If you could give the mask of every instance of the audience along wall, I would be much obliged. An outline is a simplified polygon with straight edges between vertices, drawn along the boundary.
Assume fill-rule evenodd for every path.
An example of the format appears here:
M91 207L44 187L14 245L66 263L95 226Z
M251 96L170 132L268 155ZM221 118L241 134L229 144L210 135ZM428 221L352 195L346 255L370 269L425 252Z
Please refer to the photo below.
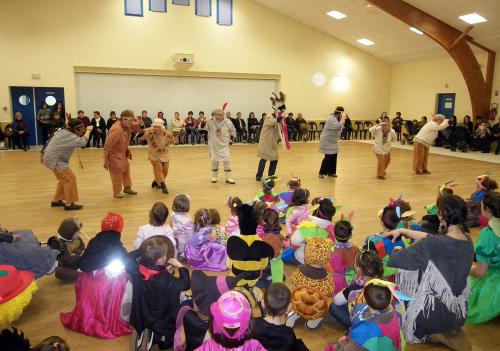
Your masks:
M294 112L303 112L306 118L325 118L338 104L345 105L353 118L373 118L389 107L391 66L358 49L251 1L234 1L233 26L221 26L216 23L215 14L216 1L212 1L213 17L194 16L194 0L190 6L174 6L169 0L167 13L148 12L146 0L144 17L124 16L124 0L91 0L81 1L47 0L0 1L0 43L3 51L0 57L0 106L10 106L9 86L31 86L64 87L67 110L75 113L79 106L76 95L74 66L86 66L166 70L176 69L172 60L174 53L194 53L195 63L189 69L195 71L270 74L281 75L280 87L287 95L287 109ZM323 73L326 78L325 84L317 88L313 83L314 73ZM0 110L0 121L10 120L13 114L10 108L7 112ZM332 84L333 78L343 74L342 86ZM32 73L40 74L40 80L32 80ZM214 107L221 103L214 100Z
M437 59L406 63L393 65L392 74L390 108L391 116L394 116L397 111L401 111L405 119L414 118L421 119L419 118L424 115L428 116L436 111L436 98L437 94L446 93L455 93L455 114L460 118L467 114L472 116L472 111L469 93L464 79L458 67L455 63L452 58ZM495 90L500 90L500 60L497 58L495 68L495 76L493 84L493 90L492 103L500 103L500 98L495 95ZM487 54L480 54L476 56L480 65L484 75L486 70Z

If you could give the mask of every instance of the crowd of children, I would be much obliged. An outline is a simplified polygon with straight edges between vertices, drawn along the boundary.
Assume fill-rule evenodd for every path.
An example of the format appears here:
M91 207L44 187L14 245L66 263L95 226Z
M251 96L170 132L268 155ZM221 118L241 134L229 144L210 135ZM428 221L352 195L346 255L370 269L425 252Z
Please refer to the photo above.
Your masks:
M260 351L308 350L304 342L296 337L293 328L300 318L311 332L327 319L345 330L345 335L337 341L325 346L325 350L404 350L406 343L440 342L455 350L470 350L471 346L461 327L466 323L484 323L499 315L499 275L500 195L491 173L477 178L477 190L467 202L454 193L455 184L450 180L439 187L436 204L426 207L429 213L417 222L410 204L401 197L391 200L379 213L381 232L367 237L361 250L350 241L353 234L353 212L334 221L337 209L332 198L320 197L309 200L310 194L295 176L288 184L288 189L280 194L275 193L276 177L266 178L256 198L245 204L238 196L227 199L230 220L221 227L218 209L200 208L190 217L191 201L187 194L179 194L173 199L171 216L165 203L155 202L149 213L149 224L139 227L133 251L127 252L120 240L125 221L121 214L109 213L101 222L101 232L86 243L80 238L82 225L76 218L65 219L48 243L52 250L58 251L56 277L68 282L75 282L76 304L73 310L60 315L61 322L65 327L84 334L109 339L135 333L135 349L148 350L155 344L161 349ZM12 265L2 265L0 269L0 321L2 327L10 327L37 290L34 274L28 269L22 270ZM483 226L474 248L467 226L475 200L479 201L481 214L475 220ZM20 239L6 230L0 237L0 248ZM296 265L291 275L286 277L283 261ZM5 337L19 336L17 332L6 331ZM228 272L208 276L203 271Z

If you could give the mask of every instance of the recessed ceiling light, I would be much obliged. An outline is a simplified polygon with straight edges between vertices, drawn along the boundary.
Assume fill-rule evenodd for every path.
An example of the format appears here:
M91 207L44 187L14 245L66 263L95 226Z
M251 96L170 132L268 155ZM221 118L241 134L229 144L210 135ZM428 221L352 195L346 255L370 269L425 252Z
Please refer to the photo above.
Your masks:
M483 17L476 13L470 13L470 14L459 16L460 19L470 24L473 24L480 23L488 21Z
M348 16L338 11L330 11L326 13L328 14L327 15L332 17L338 20L342 19Z
M360 39L358 39L357 42L361 44L366 46L370 46L375 44L374 42L368 39L364 38Z
M425 34L424 33L416 28L412 27L408 28L415 33L421 35Z

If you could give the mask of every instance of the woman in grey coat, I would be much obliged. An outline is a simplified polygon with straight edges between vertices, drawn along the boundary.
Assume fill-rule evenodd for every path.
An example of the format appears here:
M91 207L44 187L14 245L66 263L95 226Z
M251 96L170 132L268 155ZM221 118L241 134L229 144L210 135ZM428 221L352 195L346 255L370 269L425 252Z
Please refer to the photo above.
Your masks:
M344 124L345 118L344 107L339 106L326 122L320 136L320 152L324 154L324 156L319 173L319 177L323 178L326 176L337 177L336 171L337 165L337 155L339 150L338 141Z

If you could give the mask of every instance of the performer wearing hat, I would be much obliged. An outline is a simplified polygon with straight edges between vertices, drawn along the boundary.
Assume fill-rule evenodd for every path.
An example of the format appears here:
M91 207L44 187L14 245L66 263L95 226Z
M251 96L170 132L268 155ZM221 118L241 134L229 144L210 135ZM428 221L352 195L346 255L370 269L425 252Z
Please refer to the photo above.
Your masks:
M66 116L66 128L57 130L49 140L42 150L42 163L49 169L53 171L58 181L56 192L51 204L52 207L64 207L65 210L80 210L84 205L77 204L78 200L78 192L75 174L71 170L69 166L69 161L75 149L79 147L86 147L93 127L89 126L85 128L83 122L78 119L70 119L68 113Z
M161 188L164 194L168 194L168 190L165 179L168 174L170 157L170 148L174 143L173 133L165 129L163 120L159 118L156 118L153 123L151 128L146 129L142 138L147 141L149 150L148 158L152 165L155 178L152 183L152 188Z
M207 122L204 129L208 131L208 145L211 158L212 176L211 182L215 184L218 180L218 174L219 162L222 160L224 167L226 183L235 184L235 180L231 176L230 146L236 135L236 131L232 122L228 119L224 118L224 113L223 109L217 109L212 112L212 117Z
M115 123L110 130L104 146L104 168L109 171L113 187L113 196L116 198L123 198L122 189L124 193L137 196L137 192L133 191L131 187L130 167L128 160L132 160L132 155L128 145L130 144L131 132L134 122L134 115L132 110L124 110L120 116L120 123Z

